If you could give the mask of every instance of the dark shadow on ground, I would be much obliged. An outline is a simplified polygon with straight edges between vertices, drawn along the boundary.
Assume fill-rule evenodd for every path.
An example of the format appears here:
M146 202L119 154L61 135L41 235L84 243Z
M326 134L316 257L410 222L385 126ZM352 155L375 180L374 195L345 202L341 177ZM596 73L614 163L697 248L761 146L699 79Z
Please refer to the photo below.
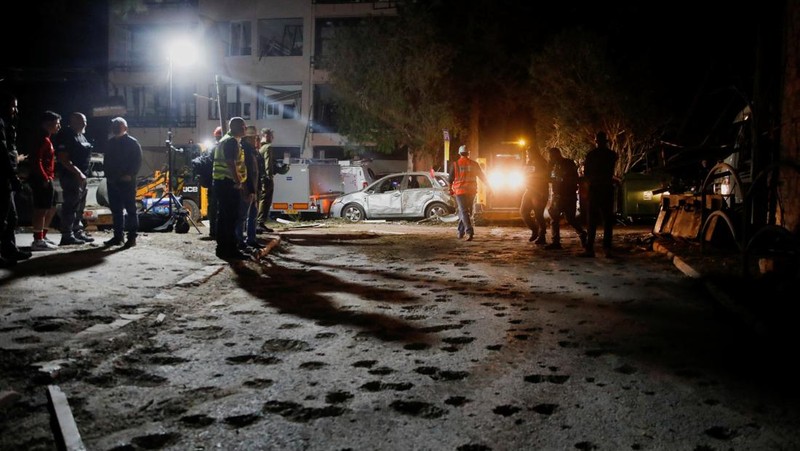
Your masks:
M29 277L45 277L56 274L64 274L82 270L100 265L111 254L126 250L121 247L114 248L100 247L95 247L80 249L65 253L61 252L35 256L27 260L20 261L16 265L4 269L10 273L0 279L0 286L6 285L14 280Z

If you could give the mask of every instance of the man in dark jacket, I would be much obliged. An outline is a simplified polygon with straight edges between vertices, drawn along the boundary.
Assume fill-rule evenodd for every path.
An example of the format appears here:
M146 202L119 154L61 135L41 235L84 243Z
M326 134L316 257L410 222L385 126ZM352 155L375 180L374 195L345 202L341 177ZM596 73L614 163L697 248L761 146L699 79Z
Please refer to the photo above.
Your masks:
M85 209L87 193L87 178L90 165L93 146L86 138L84 134L87 123L86 116L79 112L73 112L69 118L69 126L62 129L55 138L55 150L59 165L59 179L62 192L62 200L60 220L60 226L62 235L60 245L68 245L81 244L95 241L85 233L82 222L83 214Z
M586 247L587 234L576 219L576 213L578 181L577 167L573 160L564 158L559 148L549 148L549 161L551 169L551 178L552 194L550 204L551 227L552 232L551 243L544 249L561 249L560 238L560 218L562 214L566 222L573 227L579 237L582 247Z
M597 147L588 152L584 164L584 176L587 182L588 196L588 235L585 251L580 255L586 257L595 257L594 246L597 227L601 220L604 228L603 241L603 249L606 256L611 256L613 227L614 221L614 173L618 154L608 147L608 139L606 133L598 132L596 136Z
M20 260L24 260L31 257L30 253L19 249L16 244L15 233L18 218L14 198L14 193L22 189L22 184L17 173L17 164L19 160L16 139L16 122L18 111L18 102L16 96L3 91L0 95L0 267L10 266Z
M530 241L538 245L546 245L546 224L544 214L549 196L549 181L550 171L548 163L535 148L527 148L526 179L526 189L523 194L520 206L520 212L523 222L531 231Z
M112 118L111 127L113 135L109 140L105 151L104 168L106 178L110 208L112 212L114 237L104 242L105 246L111 246L123 244L127 247L135 246L138 232L138 220L136 202L136 178L142 163L142 150L138 141L128 134L128 126L126 120L121 117ZM123 239L123 233L127 231L127 241Z

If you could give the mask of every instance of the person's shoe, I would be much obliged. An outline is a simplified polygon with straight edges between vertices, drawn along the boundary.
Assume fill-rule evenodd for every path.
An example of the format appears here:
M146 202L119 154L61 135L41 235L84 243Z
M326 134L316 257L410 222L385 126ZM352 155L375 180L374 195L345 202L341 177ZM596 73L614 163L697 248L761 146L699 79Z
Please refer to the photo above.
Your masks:
M594 251L589 250L585 250L585 251L577 255L580 257L589 258L594 258L595 256L595 255Z
M95 241L95 239L89 235L83 230L78 231L74 233L75 238L76 238L85 242L90 243Z
M529 239L529 242L534 242L538 237L538 232L531 231L531 235Z
M587 245L587 234L588 233L584 232L578 235L580 240L581 246L585 249Z
M247 242L247 246L256 250L263 249L265 246L261 244L256 241L251 241L253 242Z
M251 258L250 256L241 252L237 250L232 252L223 252L217 251L216 254L217 257L224 260L250 260Z
M128 237L125 241L124 245L122 246L125 248L130 248L136 246L136 237Z
M19 249L15 249L8 252L3 252L1 257L7 261L19 261L28 259L32 256L31 252L23 251Z
M546 238L542 237L538 237L534 242L535 244L540 245L547 245Z
M457 236L459 240L464 238L463 237L465 236L464 232L458 232L458 235Z
M43 238L43 241L54 246L57 246L55 242L54 242L48 238L44 237L46 238Z
M109 246L115 246L124 244L124 241L122 237L116 237L116 236L108 240L104 241L104 245L108 247Z
M82 245L86 243L86 242L71 235L66 235L61 238L59 245L61 246L76 245Z
M43 239L38 239L33 241L31 245L31 251L43 251L54 250L58 248L58 246Z
M473 235L474 234L470 233L466 235L466 237L465 241L473 241Z
M13 266L16 265L17 261L15 260L10 259L6 259L2 257L0 257L0 268L8 268Z
M544 245L544 249L549 250L557 250L562 249L562 247L559 242L552 242L552 243L545 246Z

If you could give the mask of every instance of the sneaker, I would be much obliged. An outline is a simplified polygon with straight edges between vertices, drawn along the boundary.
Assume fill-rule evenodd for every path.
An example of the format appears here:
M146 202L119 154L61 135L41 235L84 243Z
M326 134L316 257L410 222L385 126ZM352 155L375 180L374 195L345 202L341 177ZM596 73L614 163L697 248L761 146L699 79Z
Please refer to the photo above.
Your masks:
M469 234L467 234L467 236L465 240L468 241L473 241L473 234L471 233Z
M68 236L62 236L62 237L59 244L60 246L77 245L81 245L86 243L86 242L71 235L66 235Z
M546 245L547 243L545 238L543 237L538 237L534 242L535 244L540 245Z
M136 246L136 237L128 237L123 246L125 248L130 248Z
M85 242L90 243L95 241L95 239L89 235L83 230L79 230L74 233L75 238L76 238Z
M531 231L531 235L529 239L529 242L534 242L538 237L538 232Z
M48 238L44 237L46 238L43 238L43 241L54 246L57 246L55 242L54 242Z
M544 245L544 249L549 250L557 250L562 249L562 247L559 242L554 242L545 246Z
M38 239L33 241L31 245L31 251L43 251L54 250L58 248L58 246L43 239Z
M104 244L106 246L113 246L120 245L124 243L124 241L122 237L114 237L110 239L105 241Z
M217 251L216 254L217 257L224 260L250 260L251 258L250 256L243 253L237 250L232 252L223 252Z
M459 238L457 239L461 239L463 238L465 234L463 232L459 232L457 236Z

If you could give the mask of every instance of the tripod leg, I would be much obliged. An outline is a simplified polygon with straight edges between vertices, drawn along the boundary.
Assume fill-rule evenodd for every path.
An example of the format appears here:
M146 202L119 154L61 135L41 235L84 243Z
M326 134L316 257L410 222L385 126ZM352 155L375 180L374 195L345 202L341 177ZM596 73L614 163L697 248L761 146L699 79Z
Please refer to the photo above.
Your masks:
M199 234L202 234L202 232L183 206L173 194L169 193L170 198L170 202L175 204L176 211L180 212L185 214L187 221L196 229Z

